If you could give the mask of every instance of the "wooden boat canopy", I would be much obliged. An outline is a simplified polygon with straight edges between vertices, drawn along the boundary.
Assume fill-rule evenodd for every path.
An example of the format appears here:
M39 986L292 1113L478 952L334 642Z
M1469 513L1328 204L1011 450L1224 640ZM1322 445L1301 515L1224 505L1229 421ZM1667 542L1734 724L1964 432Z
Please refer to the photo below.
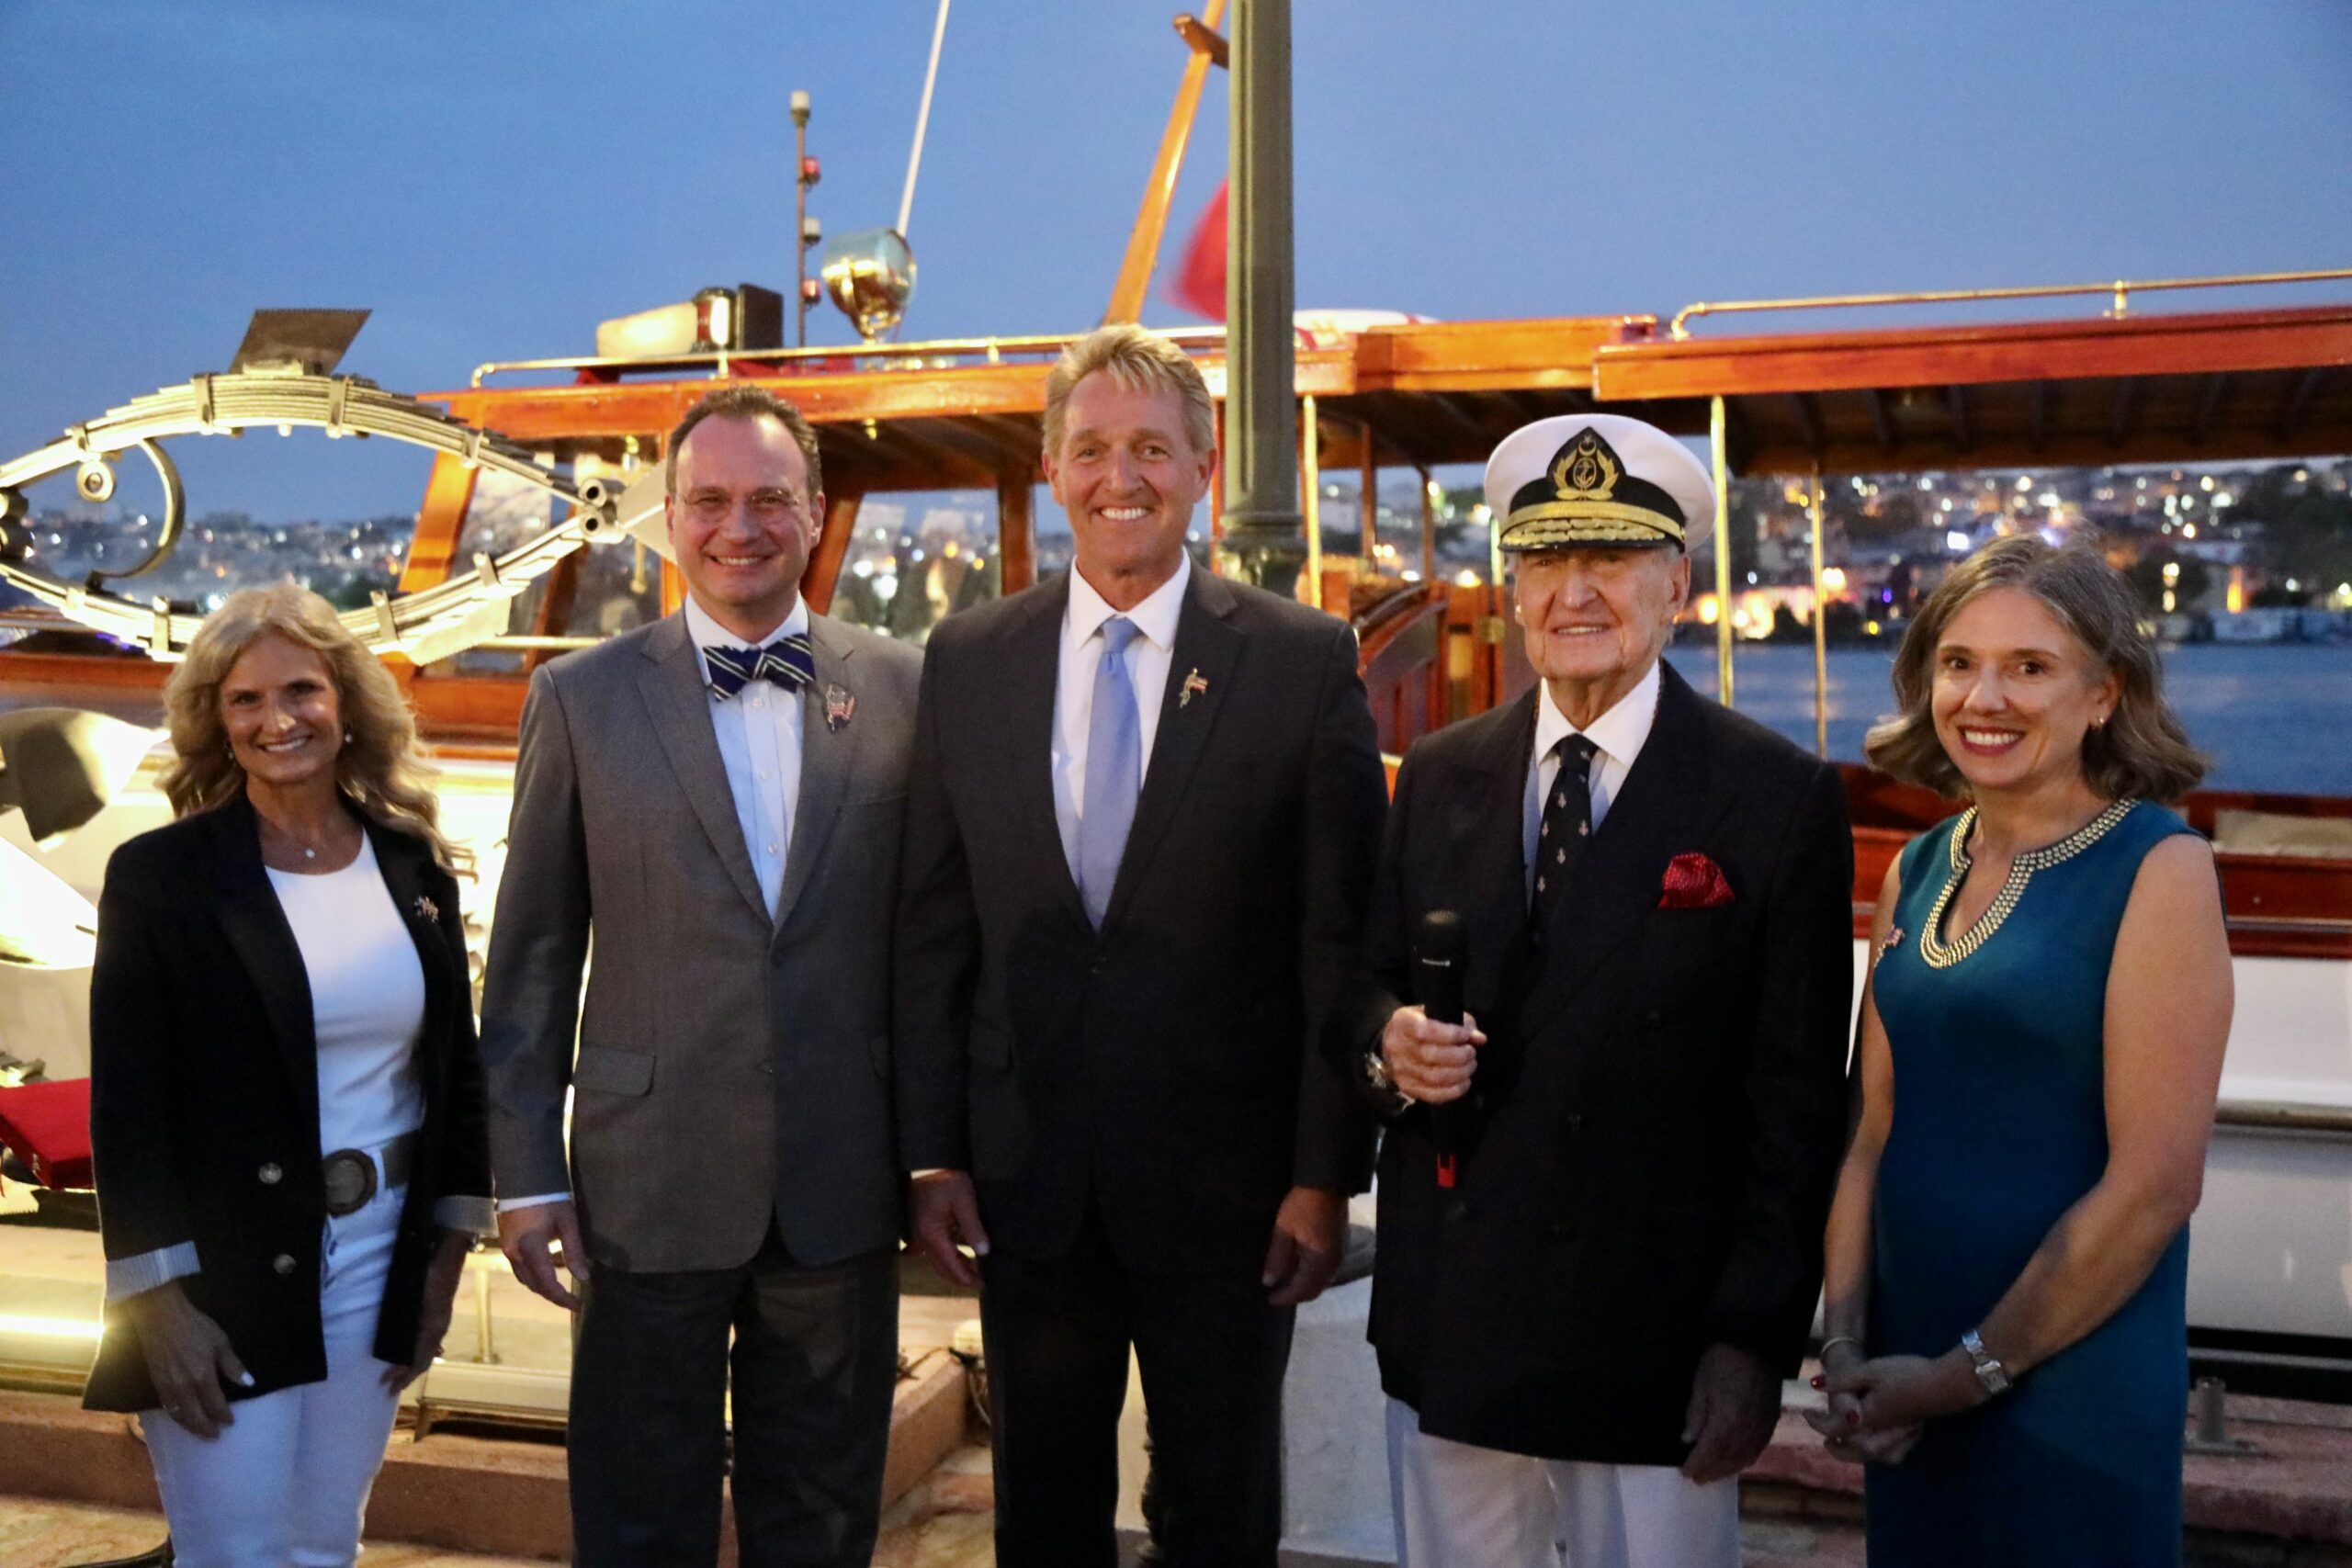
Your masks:
M1644 342L1603 346L1595 355L1594 394L1611 402L1678 402L1695 409L1702 429L1705 399L1726 399L1733 467L1739 472L1875 472L1960 468L2065 467L2294 457L2352 450L2352 306Z
M1730 463L1736 473L1895 472L1959 468L2056 467L2286 457L2352 449L2352 305L1671 339L1653 315L1379 325L1300 349L1297 390L1318 400L1326 467L1359 465L1367 435L1381 464L1480 463L1504 435L1530 419L1597 409L1634 414L1683 434L1705 434L1711 398L1725 399ZM819 424L830 489L862 492L995 486L1010 474L1035 473L1045 366L1063 338L924 346L885 361L836 350L734 356L725 374L775 386ZM626 443L668 430L708 385L710 364L538 361L532 367L573 368L574 386L481 386L430 395L458 416L564 458L588 454L618 462ZM1225 370L1219 333L1181 333L1221 399Z

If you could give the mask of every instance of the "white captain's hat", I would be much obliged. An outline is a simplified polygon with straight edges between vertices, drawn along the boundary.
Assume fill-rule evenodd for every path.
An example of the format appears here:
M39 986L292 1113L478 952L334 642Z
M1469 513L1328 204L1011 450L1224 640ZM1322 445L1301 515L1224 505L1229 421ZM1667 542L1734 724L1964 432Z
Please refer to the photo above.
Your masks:
M1486 502L1500 523L1499 548L1526 551L1593 545L1640 546L1669 545L1687 550L1690 534L1703 535L1713 527L1716 500L1707 470L1678 439L1644 422L1618 415L1589 413L1544 418L1513 432L1494 450L1485 471Z

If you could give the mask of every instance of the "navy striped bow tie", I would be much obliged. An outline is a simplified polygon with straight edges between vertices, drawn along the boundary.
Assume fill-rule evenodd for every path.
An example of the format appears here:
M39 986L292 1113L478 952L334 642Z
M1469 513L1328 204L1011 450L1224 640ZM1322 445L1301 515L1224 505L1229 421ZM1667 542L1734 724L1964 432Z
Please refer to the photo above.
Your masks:
M812 682L815 673L811 644L805 633L783 637L763 648L707 647L702 649L710 689L721 699L731 698L752 681L763 680L795 694Z

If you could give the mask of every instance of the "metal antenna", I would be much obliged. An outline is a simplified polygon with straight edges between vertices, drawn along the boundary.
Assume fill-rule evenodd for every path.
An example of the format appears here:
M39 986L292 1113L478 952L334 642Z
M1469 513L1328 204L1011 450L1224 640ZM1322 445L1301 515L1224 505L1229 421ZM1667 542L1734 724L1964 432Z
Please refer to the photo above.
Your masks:
M902 240L907 236L918 175L951 0L940 0L926 75L896 231Z

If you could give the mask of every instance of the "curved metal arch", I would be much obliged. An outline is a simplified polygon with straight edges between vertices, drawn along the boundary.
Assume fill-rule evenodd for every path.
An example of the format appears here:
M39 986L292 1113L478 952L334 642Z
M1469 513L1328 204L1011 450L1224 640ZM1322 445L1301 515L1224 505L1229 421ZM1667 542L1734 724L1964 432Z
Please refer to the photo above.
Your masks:
M513 601L564 557L586 544L621 537L621 494L599 479L576 484L542 468L519 446L360 378L257 371L199 376L113 409L96 420L70 427L59 440L0 466L0 514L18 515L24 489L70 468L84 469L136 446L147 451L166 476L167 513L164 538L134 572L153 567L176 540L177 476L155 444L175 435L235 434L254 426L320 427L331 437L382 435L507 475L549 492L571 508L565 520L496 557L477 553L471 572L398 600L379 594L373 606L340 617L370 650L430 663L505 632ZM171 613L159 600L145 605L91 586L65 583L0 555L0 578L83 625L145 648L152 657L168 660L182 657L202 617Z

